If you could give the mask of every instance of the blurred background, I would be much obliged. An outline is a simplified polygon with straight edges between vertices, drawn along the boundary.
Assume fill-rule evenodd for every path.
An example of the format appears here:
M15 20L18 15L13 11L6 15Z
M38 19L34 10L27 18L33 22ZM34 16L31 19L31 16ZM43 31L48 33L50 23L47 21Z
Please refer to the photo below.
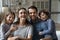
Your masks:
M13 13L14 11L16 15L18 10L18 9L22 7L25 7L27 10L29 6L33 5L37 7L39 12L40 10L45 9L49 11L51 15L51 18L55 21L56 27L56 32L58 36L58 40L60 37L60 0L0 0L0 19L3 20L4 14L9 10L13 11Z

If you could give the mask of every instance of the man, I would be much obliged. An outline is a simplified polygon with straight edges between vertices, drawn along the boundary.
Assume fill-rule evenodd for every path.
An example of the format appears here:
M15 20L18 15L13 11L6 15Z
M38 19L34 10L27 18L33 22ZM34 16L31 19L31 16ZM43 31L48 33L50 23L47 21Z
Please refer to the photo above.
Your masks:
M30 22L33 26L33 40L38 40L39 38L38 39L39 35L38 37L38 31L36 29L36 25L39 21L39 20L37 16L38 11L36 7L34 6L30 6L28 9L30 20Z
M38 16L37 18L37 13L38 11L36 7L34 6L30 6L28 9L30 20L30 24L32 22L33 23L37 22Z
M33 39L32 40L40 40L42 38L42 40L49 40L49 38L44 38L44 36L43 35L39 35L39 31L43 31L43 30L41 30L41 28L39 27L38 26L39 26L38 24L40 24L40 22L38 18L38 11L37 8L35 6L31 6L28 9L30 20L29 22L33 25ZM37 26L38 25L38 26ZM40 29L39 29L40 28Z

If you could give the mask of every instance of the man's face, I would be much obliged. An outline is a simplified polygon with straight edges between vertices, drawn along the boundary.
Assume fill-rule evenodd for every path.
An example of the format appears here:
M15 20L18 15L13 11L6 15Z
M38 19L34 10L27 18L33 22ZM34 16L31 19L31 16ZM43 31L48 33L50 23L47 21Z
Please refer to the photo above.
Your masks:
M29 15L32 20L35 20L37 16L37 11L34 9L29 9Z

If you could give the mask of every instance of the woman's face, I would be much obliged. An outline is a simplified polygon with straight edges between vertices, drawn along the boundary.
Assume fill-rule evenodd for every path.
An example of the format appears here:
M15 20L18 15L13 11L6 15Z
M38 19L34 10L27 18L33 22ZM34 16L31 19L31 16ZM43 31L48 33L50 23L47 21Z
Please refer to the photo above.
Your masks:
M27 13L26 10L22 9L19 11L19 16L18 17L23 20L26 20Z
M10 23L8 24L13 23L14 19L14 15L10 14L6 17L7 24L8 23Z
M43 12L40 14L40 18L41 20L45 20L49 17L44 13Z

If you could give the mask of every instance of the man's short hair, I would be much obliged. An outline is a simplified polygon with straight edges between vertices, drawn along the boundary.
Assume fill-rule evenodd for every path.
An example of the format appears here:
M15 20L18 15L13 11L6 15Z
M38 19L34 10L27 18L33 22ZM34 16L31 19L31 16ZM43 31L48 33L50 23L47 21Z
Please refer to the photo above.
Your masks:
M35 9L37 13L37 11L38 11L36 6L31 6L27 9Z

